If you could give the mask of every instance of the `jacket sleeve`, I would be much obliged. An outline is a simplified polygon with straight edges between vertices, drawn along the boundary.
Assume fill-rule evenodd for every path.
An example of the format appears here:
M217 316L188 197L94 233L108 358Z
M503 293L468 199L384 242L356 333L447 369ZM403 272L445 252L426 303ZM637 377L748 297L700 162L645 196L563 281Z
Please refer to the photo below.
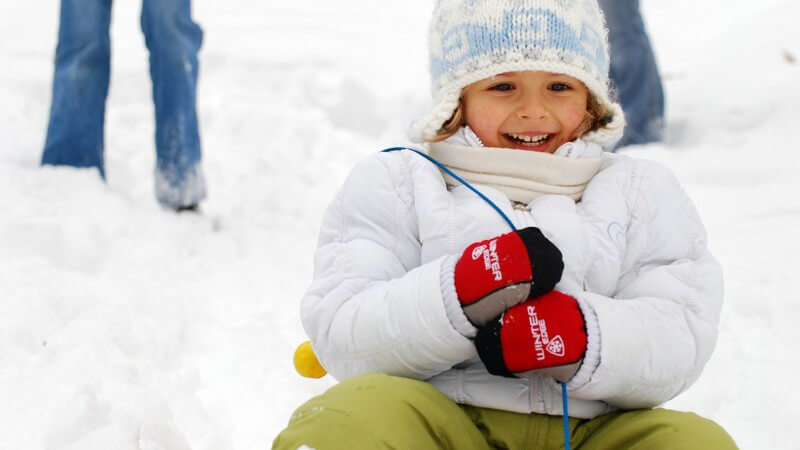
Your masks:
M601 400L619 408L643 408L656 406L672 398L690 386L698 377L713 351L717 339L719 318L723 297L722 269L708 250L705 230L695 208L670 171L659 165L647 162L640 178L637 194L631 199L630 220L626 234L622 273L613 298L590 292L572 293L578 298L586 320L589 343L584 363L570 383L571 395L578 398Z
M474 344L453 327L445 310L440 279L441 267L447 256L421 265L417 220L413 206L413 179L402 154L375 154L359 164L350 175L323 217L318 246L315 256L313 281L301 303L301 318L314 350L324 367L338 380L364 373L377 372L419 379L427 379L475 355Z

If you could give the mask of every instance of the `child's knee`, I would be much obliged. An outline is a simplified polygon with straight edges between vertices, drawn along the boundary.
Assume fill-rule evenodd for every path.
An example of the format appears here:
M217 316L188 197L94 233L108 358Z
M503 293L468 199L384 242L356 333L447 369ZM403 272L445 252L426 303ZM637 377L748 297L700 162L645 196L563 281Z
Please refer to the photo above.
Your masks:
M404 407L403 398L413 402L416 395L413 391L426 388L417 384L427 385L427 383L379 374L367 374L345 380L329 388L325 393L311 399L297 409L291 416L288 429L301 428L308 433L316 433L320 430L369 430L382 427L386 422L401 421Z
M459 438L453 436L452 424L458 424L459 431L472 424L458 406L428 383L416 380L379 374L369 374L348 379L328 389L325 393L308 401L294 412L287 427L275 440L273 448L296 448L301 444L306 444L314 448L376 448L381 443L391 443L394 448L435 448L444 442Z
M685 412L662 409L652 410L652 432L649 437L653 442L654 447L649 445L645 448L672 449L694 449L699 448L711 450L724 449L737 449L734 441L722 427L713 421L690 412Z
M347 379L332 387L321 396L311 401L318 399L325 405L345 411L349 411L352 416L358 416L359 420L374 421L385 420L384 416L396 416L394 420L400 419L408 408L421 410L428 409L433 410L453 408L458 409L455 403L449 399L427 382L406 378L373 373Z
M684 446L674 446L670 448L700 448L712 450L721 449L735 449L737 448L733 440L727 432L719 425L715 422L711 420L689 412L681 412L671 411L678 416L670 423L678 430L677 435L680 436L678 443Z
M617 448L628 448L653 450L716 449L736 449L736 445L724 429L714 422L693 413L662 409L649 409L614 413L594 419L588 423L587 439L582 448L589 450L603 450Z

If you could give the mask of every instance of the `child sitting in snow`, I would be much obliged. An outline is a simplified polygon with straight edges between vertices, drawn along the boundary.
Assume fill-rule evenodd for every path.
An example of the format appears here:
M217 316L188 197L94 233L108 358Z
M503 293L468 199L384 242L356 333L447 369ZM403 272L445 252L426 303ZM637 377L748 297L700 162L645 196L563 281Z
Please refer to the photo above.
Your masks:
M302 303L303 324L324 367L341 382L299 408L273 444L277 449L384 448L412 449L561 448L567 440L582 449L650 448L736 448L730 437L716 423L693 414L654 408L686 390L699 376L714 349L722 298L721 269L707 249L704 227L691 202L668 169L654 163L602 152L620 138L625 122L620 107L609 98L607 46L603 18L595 0L438 0L429 31L434 110L412 127L412 133L426 144L407 150L376 153L355 167L323 219L313 282ZM561 383L565 383L569 417L564 434Z

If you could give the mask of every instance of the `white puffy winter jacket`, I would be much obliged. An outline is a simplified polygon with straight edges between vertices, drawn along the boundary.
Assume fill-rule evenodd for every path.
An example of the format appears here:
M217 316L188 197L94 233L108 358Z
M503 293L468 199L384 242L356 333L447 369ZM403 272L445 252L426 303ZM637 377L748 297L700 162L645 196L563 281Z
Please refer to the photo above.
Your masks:
M427 381L458 403L525 413L562 414L559 384L552 379L535 376L515 379L489 375L478 357L472 341L455 329L446 311L457 303L451 284L442 278L469 244L508 232L510 227L486 202L461 185L448 190L439 168L411 151L373 154L356 166L323 217L312 284L302 301L301 315L304 327L323 366L338 380L373 371ZM670 171L652 162L607 153L600 169L577 203L566 196L548 195L532 201L527 210L516 209L500 191L484 186L475 186L497 204L519 228L536 226L561 249L566 267L557 289L577 298L587 324L588 346L581 368L568 383L571 417L589 418L617 409L654 407L670 399L692 385L715 349L723 287L720 267L708 251L705 231L695 208Z

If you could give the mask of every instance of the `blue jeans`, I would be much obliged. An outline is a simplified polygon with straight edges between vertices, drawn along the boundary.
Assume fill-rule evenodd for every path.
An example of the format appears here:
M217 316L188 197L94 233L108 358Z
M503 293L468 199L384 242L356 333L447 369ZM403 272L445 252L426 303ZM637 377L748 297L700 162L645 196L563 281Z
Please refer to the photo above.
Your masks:
M662 139L664 123L664 97L662 84L655 59L640 11L640 0L599 0L600 5L604 12L609 30L609 38L611 58L610 65L610 76L619 91L620 101L626 117L627 123L624 135L617 147L658 141Z
M202 42L202 29L192 20L190 0L142 0L141 25L148 50L156 120L156 195L162 205L173 208L198 204L205 196L205 183L200 165L201 151L196 112L196 87L198 72L197 54ZM110 69L110 42L109 33L112 0L62 0L51 109L46 141L41 163L49 165L67 165L77 167L96 167L105 178L103 151L105 104L108 90Z

